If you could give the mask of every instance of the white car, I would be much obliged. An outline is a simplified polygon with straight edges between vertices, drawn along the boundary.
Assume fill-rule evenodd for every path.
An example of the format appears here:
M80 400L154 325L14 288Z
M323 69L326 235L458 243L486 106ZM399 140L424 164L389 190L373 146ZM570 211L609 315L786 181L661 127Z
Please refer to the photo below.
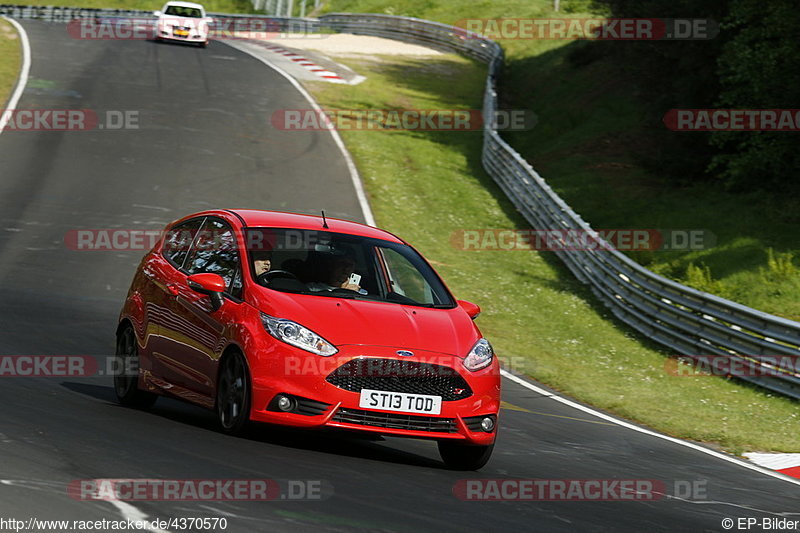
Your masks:
M161 11L155 11L154 14L157 18L155 38L159 41L164 40L177 41L197 44L203 48L208 44L209 29L212 19L207 17L203 6L196 3L177 1L169 1L163 7Z

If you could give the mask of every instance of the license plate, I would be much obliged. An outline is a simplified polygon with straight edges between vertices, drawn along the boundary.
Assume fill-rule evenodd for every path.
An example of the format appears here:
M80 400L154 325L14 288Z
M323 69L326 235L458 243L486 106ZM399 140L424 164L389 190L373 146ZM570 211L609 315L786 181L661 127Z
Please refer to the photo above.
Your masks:
M441 410L442 397L440 396L413 394L363 389L360 394L360 399L359 406L362 408L413 413L440 414Z
M175 36L187 37L189 34L189 32L185 30L175 30L174 33Z

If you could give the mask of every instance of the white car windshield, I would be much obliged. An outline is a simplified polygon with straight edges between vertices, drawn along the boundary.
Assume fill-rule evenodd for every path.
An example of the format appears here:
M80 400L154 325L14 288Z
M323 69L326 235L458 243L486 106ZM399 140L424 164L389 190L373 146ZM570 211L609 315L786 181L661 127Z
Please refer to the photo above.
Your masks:
M188 18L202 18L202 13L200 9L189 7L178 6L174 5L169 5L164 12L165 16L166 15L176 16Z

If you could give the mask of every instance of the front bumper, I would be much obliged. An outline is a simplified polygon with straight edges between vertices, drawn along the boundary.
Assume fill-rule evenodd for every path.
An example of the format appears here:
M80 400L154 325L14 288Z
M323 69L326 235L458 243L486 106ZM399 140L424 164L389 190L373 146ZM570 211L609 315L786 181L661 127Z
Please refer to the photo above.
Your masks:
M156 33L156 37L161 40L176 42L184 42L196 44L199 43L205 43L209 40L207 35L199 34L197 32L190 30L188 34L184 36L175 34L171 28L167 29L159 28Z
M467 371L458 357L416 350L412 361L452 369L465 380L472 394L462 399L442 401L441 412L435 415L366 409L359 406L360 392L335 386L326 379L334 370L355 359L379 359L406 362L412 359L396 355L397 348L352 345L340 347L339 353L329 358L320 357L289 346L274 347L261 353L251 364L253 387L250 418L256 421L299 427L317 428L326 427L416 438L461 440L468 444L487 445L494 443L496 431L484 432L475 421L486 416L496 417L500 406L500 375L497 361L485 369L475 372ZM281 412L275 409L274 399L279 393L299 398L300 412ZM422 393L418 387L411 392Z

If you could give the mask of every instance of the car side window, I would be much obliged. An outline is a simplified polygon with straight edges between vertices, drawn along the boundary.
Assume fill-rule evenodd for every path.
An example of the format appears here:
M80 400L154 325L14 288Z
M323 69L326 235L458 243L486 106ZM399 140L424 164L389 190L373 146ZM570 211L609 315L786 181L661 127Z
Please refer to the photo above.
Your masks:
M224 222L219 219L208 217L197 235L195 242L185 266L186 272L190 275L201 273L212 273L219 274L225 281L228 293L238 299L242 293L242 283L241 266L235 232Z
M195 237L205 219L205 217L190 220L174 227L167 232L162 250L162 255L178 269L182 268Z
M386 267L388 277L391 285L390 290L394 292L412 299L418 303L427 304L433 304L438 303L429 284L417 269L402 255L392 249L384 248L381 251Z

